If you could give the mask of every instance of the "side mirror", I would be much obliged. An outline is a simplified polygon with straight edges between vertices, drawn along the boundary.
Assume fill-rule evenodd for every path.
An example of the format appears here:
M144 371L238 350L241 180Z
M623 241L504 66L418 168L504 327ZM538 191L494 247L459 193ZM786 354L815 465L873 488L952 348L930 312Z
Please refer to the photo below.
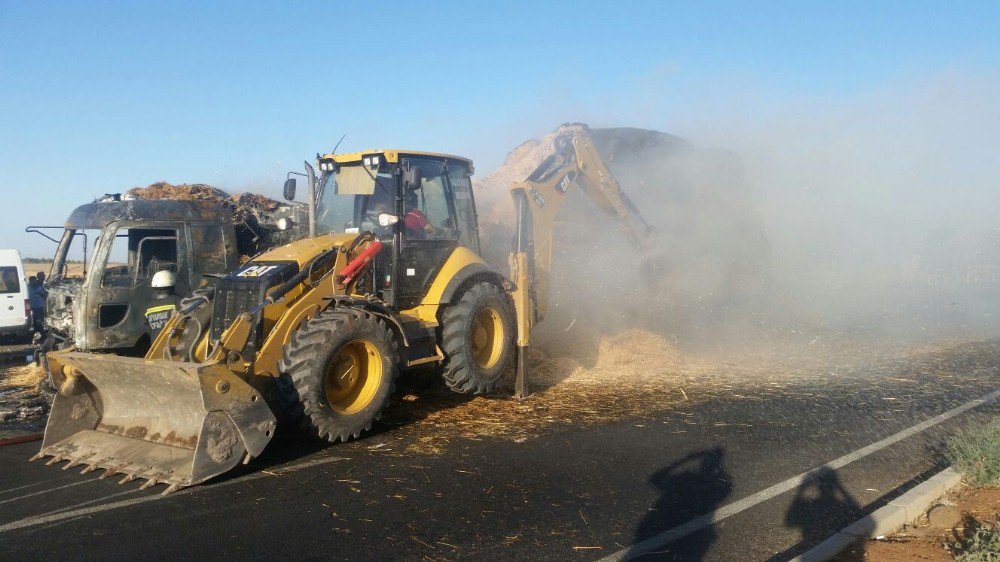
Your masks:
M421 188L422 176L420 167L408 161L404 161L402 178L404 190L408 192L414 191Z
M293 201L295 197L296 191L296 178L289 178L284 182L283 191L283 195L285 199L289 201Z

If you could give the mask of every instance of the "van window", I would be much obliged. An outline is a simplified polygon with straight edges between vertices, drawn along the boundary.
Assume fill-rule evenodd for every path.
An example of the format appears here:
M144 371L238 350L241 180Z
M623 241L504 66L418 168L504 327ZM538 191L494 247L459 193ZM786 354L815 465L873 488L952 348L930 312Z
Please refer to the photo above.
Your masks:
M0 294L5 294L18 293L21 291L20 284L20 279L18 273L17 268L13 266L2 266L0 269Z

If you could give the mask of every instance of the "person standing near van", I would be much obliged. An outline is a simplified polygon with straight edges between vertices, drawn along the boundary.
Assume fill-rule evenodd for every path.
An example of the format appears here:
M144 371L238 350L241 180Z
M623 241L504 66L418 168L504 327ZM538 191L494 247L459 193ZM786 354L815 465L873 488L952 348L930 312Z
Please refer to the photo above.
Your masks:
M32 320L32 330L40 335L44 332L45 298L46 291L38 277L33 275L29 278L28 285L28 294Z

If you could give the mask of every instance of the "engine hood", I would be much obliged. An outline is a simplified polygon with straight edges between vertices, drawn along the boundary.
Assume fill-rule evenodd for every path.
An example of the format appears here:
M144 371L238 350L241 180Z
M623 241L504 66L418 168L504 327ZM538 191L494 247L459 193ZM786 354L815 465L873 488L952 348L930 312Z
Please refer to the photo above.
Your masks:
M354 233L337 233L318 236L314 238L304 238L268 251L254 258L255 262L295 261L301 268L305 265L314 257L324 251L334 247L341 247L350 245L360 234Z

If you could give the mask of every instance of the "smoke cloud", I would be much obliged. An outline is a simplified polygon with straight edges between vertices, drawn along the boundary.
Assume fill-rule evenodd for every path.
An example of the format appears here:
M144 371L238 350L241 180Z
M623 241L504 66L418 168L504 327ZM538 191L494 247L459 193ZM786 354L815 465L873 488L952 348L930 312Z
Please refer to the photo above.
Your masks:
M612 220L598 213L580 192L571 194L556 230L552 307L538 338L561 345L591 333L595 338L633 328L647 329L682 347L715 348L786 341L859 341L909 342L935 339L988 337L1000 332L1000 224L995 217L1000 201L1000 80L997 76L975 77L948 74L912 87L884 91L845 102L786 104L712 122L685 122L685 138L642 129L594 129L595 141L621 185L660 234L644 255L633 251ZM509 182L524 178L551 149L551 135L515 148L501 168L480 180L478 196L484 235L494 262L503 267L509 243ZM644 265L650 257L658 266L651 276Z

